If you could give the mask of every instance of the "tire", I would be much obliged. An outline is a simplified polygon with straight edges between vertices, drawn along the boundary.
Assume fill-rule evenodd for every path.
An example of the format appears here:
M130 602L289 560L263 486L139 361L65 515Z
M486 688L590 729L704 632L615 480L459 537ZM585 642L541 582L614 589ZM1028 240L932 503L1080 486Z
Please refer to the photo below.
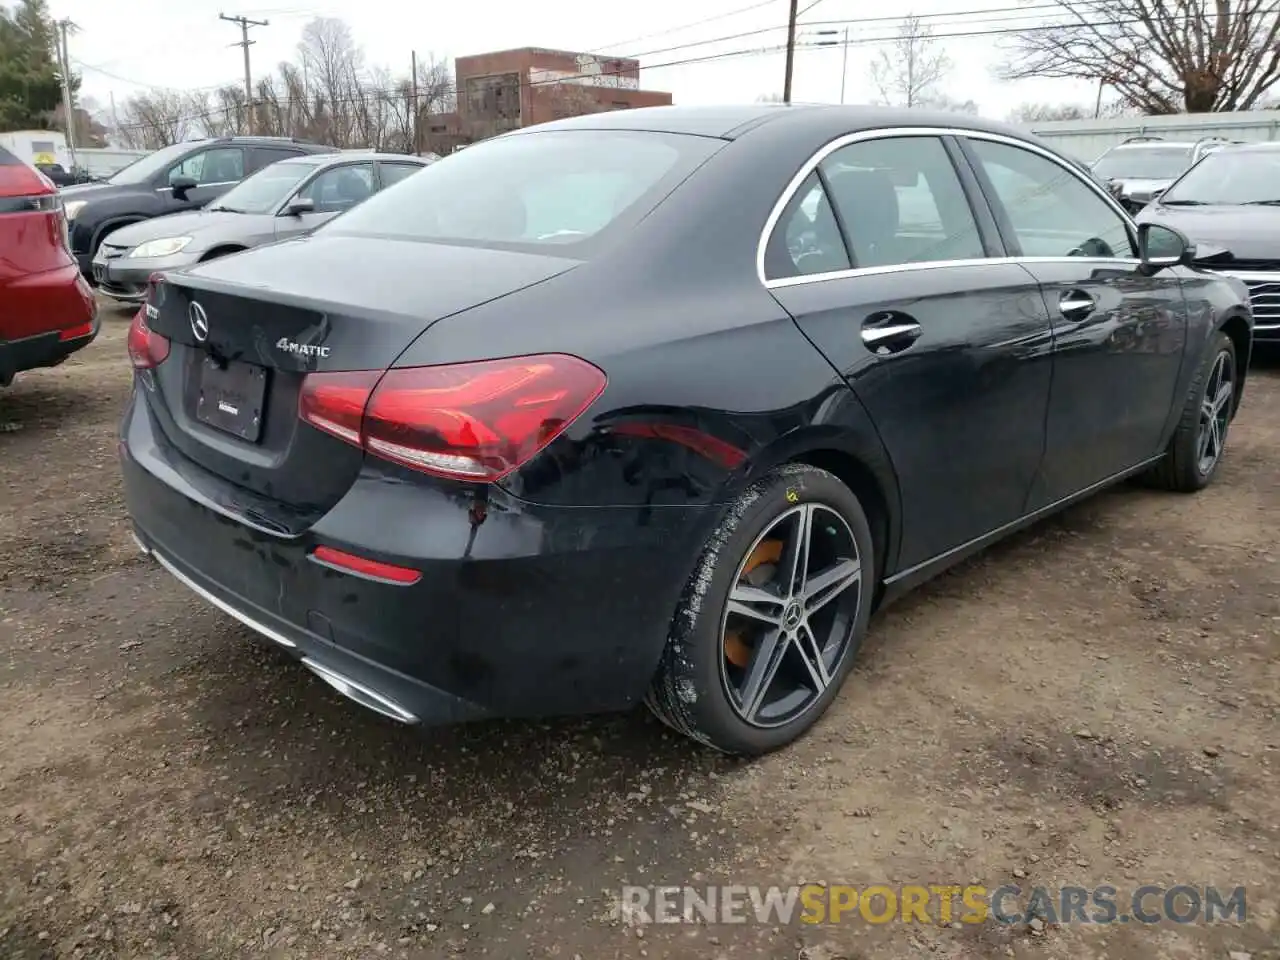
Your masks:
M867 518L856 496L834 474L803 464L787 464L762 477L729 505L696 564L675 611L661 660L644 702L671 729L729 755L759 756L792 742L816 722L836 696L855 659L867 629L876 578L873 542ZM805 517L812 517L810 550L814 563L806 589L819 591L808 606L782 603L783 566L789 562L794 541L781 536L798 530ZM778 662L777 683L769 688L784 691L776 705L767 696L749 697L753 654L769 649L768 635L778 637L782 653L759 662ZM745 605L774 617L772 626L738 613ZM730 593L735 587L752 601L729 610ZM739 582L739 577L778 578L755 588ZM850 585L830 594L821 594L827 580ZM763 603L756 599L766 589L772 596ZM784 694L795 678L797 692ZM744 635L755 640L748 648Z
M1211 339L1205 356L1191 383L1182 413L1163 460L1146 475L1152 486L1176 492L1196 492L1207 486L1213 479L1221 465L1229 426L1234 413L1234 388L1238 380L1237 358L1233 343L1223 331L1217 331ZM1207 402L1210 389L1220 387L1219 365L1224 368L1233 392L1225 400L1224 417L1218 417L1219 427L1216 450L1211 460L1201 455Z

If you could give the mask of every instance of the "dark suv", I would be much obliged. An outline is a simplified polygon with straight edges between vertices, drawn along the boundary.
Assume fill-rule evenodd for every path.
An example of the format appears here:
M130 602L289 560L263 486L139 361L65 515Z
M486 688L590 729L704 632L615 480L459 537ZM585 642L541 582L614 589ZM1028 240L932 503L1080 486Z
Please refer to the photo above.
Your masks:
M161 215L199 208L218 197L250 174L279 160L310 154L337 152L336 148L285 138L236 136L183 142L162 148L121 169L104 182L65 187L60 191L69 227L71 247L83 274L90 278L93 258L104 235L119 227Z

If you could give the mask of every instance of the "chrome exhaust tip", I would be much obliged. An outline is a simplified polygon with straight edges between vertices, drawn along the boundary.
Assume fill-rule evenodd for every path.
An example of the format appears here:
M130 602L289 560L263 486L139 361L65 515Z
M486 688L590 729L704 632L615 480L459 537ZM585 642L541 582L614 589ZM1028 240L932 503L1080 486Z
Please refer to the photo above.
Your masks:
M310 658L304 657L301 662L337 692L372 711L403 724L415 724L419 721L415 715L387 697L365 686Z

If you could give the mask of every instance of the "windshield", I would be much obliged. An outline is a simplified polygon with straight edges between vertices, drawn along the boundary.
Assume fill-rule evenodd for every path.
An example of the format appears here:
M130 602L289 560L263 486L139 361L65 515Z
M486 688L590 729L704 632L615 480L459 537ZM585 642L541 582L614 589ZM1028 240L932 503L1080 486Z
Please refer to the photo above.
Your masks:
M112 175L107 182L117 184L139 184L149 181L158 173L167 169L191 151L193 144L189 142L170 145L153 152L127 165Z
M1185 171L1191 160L1191 151L1184 147L1145 147L1116 149L1103 155L1093 166L1094 173L1104 179L1142 179L1167 180L1175 178Z
M248 177L211 204L209 209L252 214L267 214L272 212L297 186L309 174L316 169L316 164L291 161L282 161L273 164Z
M1280 203L1280 151L1247 151L1219 150L1208 155L1177 182L1161 197L1161 203L1184 204L1218 204L1231 205L1272 202Z
M680 181L724 144L709 138L647 132L584 130L507 135L472 145L385 189L321 230L351 234L544 249L563 246L567 255L581 255L586 244L608 228L636 222L653 209Z

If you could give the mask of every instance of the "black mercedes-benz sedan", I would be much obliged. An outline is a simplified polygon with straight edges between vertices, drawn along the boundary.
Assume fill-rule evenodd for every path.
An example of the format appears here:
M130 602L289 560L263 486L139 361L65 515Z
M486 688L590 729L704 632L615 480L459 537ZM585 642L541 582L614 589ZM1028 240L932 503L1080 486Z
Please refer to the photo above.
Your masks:
M397 184L312 234L155 278L128 336L136 383L121 429L125 495L141 548L198 595L285 649L345 696L406 724L617 710L643 701L670 726L726 753L759 754L792 741L820 717L847 678L875 608L1007 533L1134 474L1174 491L1196 491L1214 478L1245 381L1253 324L1241 282L1188 267L1194 249L1176 229L1136 224L1078 165L1012 129L961 116L864 108L762 106L636 109L548 123L478 143Z

